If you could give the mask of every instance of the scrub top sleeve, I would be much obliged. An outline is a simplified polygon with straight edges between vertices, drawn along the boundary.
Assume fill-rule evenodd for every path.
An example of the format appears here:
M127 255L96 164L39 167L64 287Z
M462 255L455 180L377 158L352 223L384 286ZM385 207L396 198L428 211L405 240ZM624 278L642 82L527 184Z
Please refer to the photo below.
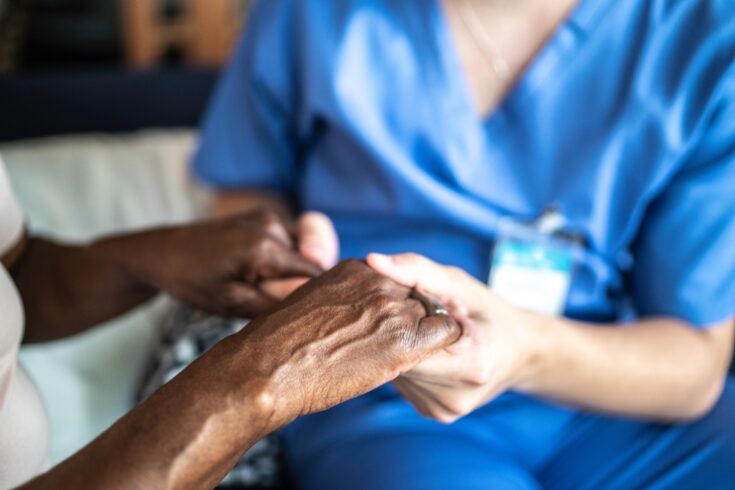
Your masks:
M732 318L735 312L735 78L730 77L728 94L723 98L696 149L683 167L649 208L634 247L634 267L632 275L633 299L636 309L641 316L667 316L679 318L699 327L711 326Z
M194 173L206 184L217 189L260 188L286 195L293 191L297 178L295 124L295 98L293 50L291 46L293 37L292 2L287 0L265 0L256 3L251 12L244 36L228 68L221 79L207 113L202 130L200 144L193 161Z

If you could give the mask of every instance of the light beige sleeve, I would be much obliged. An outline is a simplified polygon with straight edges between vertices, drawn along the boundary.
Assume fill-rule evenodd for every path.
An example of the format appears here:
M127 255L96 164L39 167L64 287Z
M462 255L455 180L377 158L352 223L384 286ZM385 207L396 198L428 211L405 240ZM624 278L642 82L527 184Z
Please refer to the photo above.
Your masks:
M9 276L0 264L0 414L2 409L3 399L15 369L17 352L22 334L23 323L22 310L19 297ZM23 231L23 216L20 208L14 197L7 177L2 159L0 157L0 256L7 252L20 238Z
M16 200L6 173L4 164L0 155L0 256L4 255L22 236L24 223L22 210Z

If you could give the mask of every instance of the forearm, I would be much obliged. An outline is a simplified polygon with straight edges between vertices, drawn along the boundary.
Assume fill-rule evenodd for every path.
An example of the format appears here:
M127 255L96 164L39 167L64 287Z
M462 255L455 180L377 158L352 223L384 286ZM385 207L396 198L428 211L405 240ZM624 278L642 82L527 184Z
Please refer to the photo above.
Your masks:
M78 453L22 488L43 488L214 488L252 444L284 422L275 417L267 390L268 384L253 367L257 358L250 352L243 334L237 334L219 344Z
M112 238L84 246L70 246L57 244L41 238L30 239L22 258L13 270L13 277L23 301L26 315L26 342L48 341L72 335L125 312L154 296L157 291L136 278L131 271L131 264L142 251L134 235L128 237Z
M523 391L593 410L625 416L658 420L679 420L695 418L707 412L719 397L730 358L733 328L729 323L703 332L671 319L654 319L623 326L602 326L579 323L567 320L530 315L536 337L537 353L531 363L530 374L520 384Z

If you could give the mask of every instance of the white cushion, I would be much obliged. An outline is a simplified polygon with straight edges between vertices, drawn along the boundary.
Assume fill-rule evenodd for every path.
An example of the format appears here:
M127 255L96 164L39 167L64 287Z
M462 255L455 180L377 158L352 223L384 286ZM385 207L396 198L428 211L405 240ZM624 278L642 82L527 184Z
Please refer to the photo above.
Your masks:
M186 221L202 215L207 196L190 181L187 166L195 141L194 132L187 130L151 131L122 136L102 135L87 135L41 139L0 145L0 153L6 161L8 173L32 231L65 240L84 241L101 234L170 222ZM166 299L161 299L90 332L60 342L23 347L20 358L39 387L50 417L50 463L56 463L80 448L132 407L136 388L157 333L155 329L166 306Z

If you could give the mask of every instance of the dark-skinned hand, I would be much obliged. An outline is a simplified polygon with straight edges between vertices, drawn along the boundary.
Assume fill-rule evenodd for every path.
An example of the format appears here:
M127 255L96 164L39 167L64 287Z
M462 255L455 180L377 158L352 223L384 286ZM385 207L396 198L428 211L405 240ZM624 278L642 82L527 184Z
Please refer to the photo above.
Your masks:
M279 300L258 287L265 281L293 277L313 277L323 272L320 267L296 251L295 245L285 226L273 212L257 212L221 220L185 226L153 230L137 236L137 240L145 240L145 246L135 242L135 249L139 251L133 270L142 281L156 289L168 292L194 307L222 316L252 317L271 309Z
M353 260L344 262L295 291L272 313L255 320L242 332L244 344L256 349L250 358L261 378L267 381L274 405L274 415L279 420L288 420L333 406L371 390L394 379L431 355L455 341L461 334L459 326L448 316L428 316L421 302L409 298L410 289L399 285L372 270L363 262Z
M410 290L391 281L360 262L350 261L341 264L298 289L272 312L256 319L239 333L224 339L78 453L28 484L25 488L179 488L186 489L213 488L256 441L299 416L322 410L359 395L390 381L456 340L461 335L459 326L447 316L426 316L423 305L409 298Z

